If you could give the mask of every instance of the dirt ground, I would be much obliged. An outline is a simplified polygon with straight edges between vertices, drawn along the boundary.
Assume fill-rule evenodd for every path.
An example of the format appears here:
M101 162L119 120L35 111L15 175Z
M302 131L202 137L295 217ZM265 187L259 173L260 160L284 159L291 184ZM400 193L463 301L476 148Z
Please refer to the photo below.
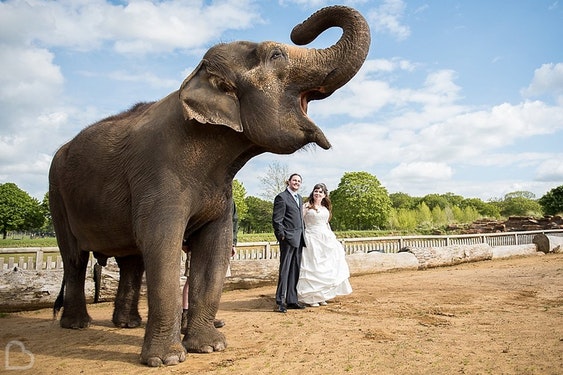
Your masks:
M421 271L402 271L353 277L350 281L355 291L350 295L331 301L328 306L289 311L285 314L273 313L275 286L224 292L218 317L227 321L222 331L226 334L229 346L225 351L209 354L188 354L186 361L176 366L148 369L138 362L144 329L116 329L111 324L112 303L88 305L94 323L89 329L77 331L62 329L53 321L50 309L9 314L0 319L0 345L5 353L0 373L26 374L172 374L487 374L563 374L563 253L473 263ZM146 301L143 300L141 313L146 321Z

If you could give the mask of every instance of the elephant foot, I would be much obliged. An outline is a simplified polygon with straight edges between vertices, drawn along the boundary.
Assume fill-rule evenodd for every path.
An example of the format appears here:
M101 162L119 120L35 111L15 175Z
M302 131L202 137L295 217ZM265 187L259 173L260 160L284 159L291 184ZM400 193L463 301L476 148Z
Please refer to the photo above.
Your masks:
M162 345L150 345L150 348L146 349L144 344L141 355L141 362L151 367L156 367L176 365L186 360L186 351L179 341L168 346Z
M122 328L136 328L141 325L142 319L138 312L129 314L130 315L121 314L114 312L112 320L113 324L117 327Z
M227 345L225 335L214 328L206 328L205 332L201 331L188 330L187 334L184 337L182 343L188 352L197 353L211 353L215 351L222 351L226 349Z
M88 328L92 319L88 314L72 315L65 315L63 311L63 315L61 316L60 325L62 328L75 329L83 329Z

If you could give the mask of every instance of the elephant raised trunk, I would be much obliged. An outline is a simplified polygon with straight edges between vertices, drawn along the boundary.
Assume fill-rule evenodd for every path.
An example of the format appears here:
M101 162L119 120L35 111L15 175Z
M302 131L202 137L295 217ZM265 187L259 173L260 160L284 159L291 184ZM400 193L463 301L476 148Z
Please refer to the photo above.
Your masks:
M302 23L294 27L291 34L291 40L298 45L305 45L311 43L319 34L332 27L340 27L344 30L341 38L331 47L324 49L313 49L298 58L297 66L318 69L319 86L313 89L309 88L305 94L307 101L326 98L349 81L357 73L367 56L371 40L369 26L367 22L361 14L352 8L341 6L331 6L319 10ZM312 75L309 69L309 77Z

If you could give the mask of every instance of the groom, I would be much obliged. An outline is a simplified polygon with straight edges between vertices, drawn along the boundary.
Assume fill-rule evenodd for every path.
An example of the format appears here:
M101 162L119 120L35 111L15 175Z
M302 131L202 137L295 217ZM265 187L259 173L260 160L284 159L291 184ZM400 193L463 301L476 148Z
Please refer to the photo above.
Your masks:
M299 174L293 173L287 182L287 189L275 196L272 220L275 235L279 243L280 253L280 262L278 282L276 293L276 312L284 313L289 309L303 309L306 307L298 303L297 291L296 289L299 276L301 259L304 242L303 230L302 201L301 197L297 192L301 185L302 179Z

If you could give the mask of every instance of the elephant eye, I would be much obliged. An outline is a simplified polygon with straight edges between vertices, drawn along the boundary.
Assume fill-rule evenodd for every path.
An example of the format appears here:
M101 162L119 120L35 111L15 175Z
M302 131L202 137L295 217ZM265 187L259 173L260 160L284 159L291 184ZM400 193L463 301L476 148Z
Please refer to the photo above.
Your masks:
M277 49L276 49L271 52L270 60L275 60L283 57L283 54L281 50Z

